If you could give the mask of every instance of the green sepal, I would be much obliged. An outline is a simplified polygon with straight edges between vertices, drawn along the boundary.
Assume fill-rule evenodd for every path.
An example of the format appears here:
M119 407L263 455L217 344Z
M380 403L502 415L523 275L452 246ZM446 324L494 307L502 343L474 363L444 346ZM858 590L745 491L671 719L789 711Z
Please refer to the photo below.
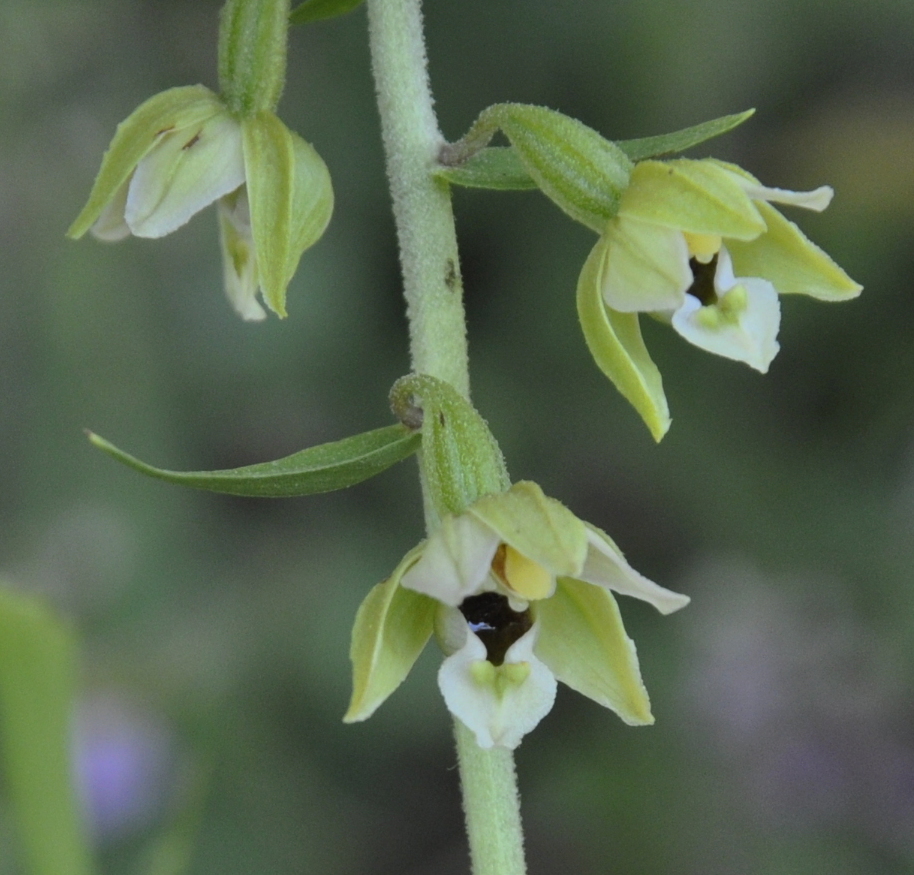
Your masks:
M353 628L350 655L353 666L353 690L349 707L343 719L348 723L366 720L404 680L432 634L439 603L425 595L400 586L400 578L418 559L424 547L424 542L406 555L390 578L372 589L359 608Z
M242 120L242 130L246 179L259 282L264 301L280 317L286 317L285 301L289 264L292 257L292 238L295 167L295 148L292 132L271 112L265 111Z
M502 453L486 423L470 402L447 383L431 376L414 374L402 378L395 383L390 394L392 410L402 421L421 430L422 440L420 462L431 501L439 515L461 513L483 495L505 492L510 484Z
M537 484L529 481L518 481L506 492L482 497L469 508L470 513L498 534L500 541L506 543L523 555L548 569L555 575L572 576L579 574L583 568L587 552L587 526L561 503L545 495Z
M765 231L765 223L757 207L731 173L717 162L705 160L674 159L663 162L649 160L638 164L632 174L631 184L619 211L620 218L630 217L675 230L699 234L715 234L738 240L752 240Z
M743 112L713 119L672 133L643 138L616 141L616 145L633 161L637 161L664 156L680 152L713 138L728 132L744 122L754 114L755 110L751 109Z
M736 240L728 241L727 246L733 260L734 269L738 276L758 276L771 282L780 294L804 294L823 301L843 301L858 297L863 287L854 281L822 250L808 239L799 228L767 203L759 202L757 206L767 226L767 231L748 243Z
M295 272L302 253L317 242L323 234L331 218L334 205L334 196L330 174L322 158L310 144L291 131L294 160L294 185L292 195L292 219L290 229L290 243L287 255L285 284L289 283Z
M531 190L539 187L527 171L517 153L512 147L488 147L474 154L459 166L444 166L434 172L436 176L456 185L467 187L500 190Z
M67 232L68 237L79 240L98 219L107 204L113 199L141 161L162 135L198 124L225 110L224 105L213 92L201 85L168 89L146 100L126 119L120 123L105 155L86 204Z
M642 680L634 643L626 634L617 604L608 590L569 578L559 578L554 596L534 603L535 616L542 629L535 648L536 654L554 674L558 680L616 713L629 725L648 725L654 722L647 693Z
M616 215L621 194L628 185L632 163L621 149L582 122L546 108L522 104L500 104L485 110L483 117L497 124L510 142L528 173L542 191L572 218L601 233L609 219Z
M577 288L577 307L579 319L587 345L597 365L641 416L656 441L660 441L669 428L671 421L660 372L650 357L642 338L637 313L621 313L608 308L603 301L600 279L606 254L606 242L601 238L588 256L580 275Z
M421 437L403 425L395 424L333 442L314 446L279 460L232 469L210 471L178 472L155 468L124 452L99 436L89 432L88 437L93 444L126 465L148 476L187 487L234 495L256 497L295 497L333 491L357 484L378 474L417 451Z
M300 25L343 15L352 11L362 4L363 0L306 0L293 9L289 17L289 25Z
M285 79L290 0L228 0L221 11L218 50L218 66L221 94L232 112L243 117L276 108L283 90Z
M78 802L72 783L71 726L76 677L75 645L69 630L41 601L0 588L0 751L4 786L21 836L23 871L33 875L88 875L92 868Z

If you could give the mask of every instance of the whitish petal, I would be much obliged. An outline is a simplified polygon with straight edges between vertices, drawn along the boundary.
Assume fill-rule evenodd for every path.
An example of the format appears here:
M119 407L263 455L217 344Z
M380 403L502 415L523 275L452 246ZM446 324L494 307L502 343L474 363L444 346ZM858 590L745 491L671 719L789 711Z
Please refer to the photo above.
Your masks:
M619 216L609 222L605 235L607 247L600 284L604 302L612 309L622 312L646 312L675 309L681 305L684 294L694 279L689 264L689 253L685 238L681 231L632 218Z
M827 208L833 198L834 192L830 186L823 186L808 192L798 192L750 184L745 187L746 193L754 200L760 200L796 206L820 212Z
M653 723L649 701L641 676L634 644L626 634L615 600L609 591L578 580L561 578L554 597L536 605L536 618L542 629L536 647L537 654L561 682L617 713L629 725L644 725Z
M260 321L266 317L266 313L257 300L258 282L256 254L251 230L250 217L246 192L243 186L239 191L218 200L218 211L223 267L224 285L227 297L235 310L247 321Z
M721 249L715 280L718 303L704 307L695 297L688 296L685 304L673 314L672 325L677 332L691 343L709 352L746 363L762 373L766 373L779 348L776 338L780 321L780 310L777 292L770 282L757 278L734 278L726 250Z
M427 541L419 559L402 577L403 586L428 595L445 604L457 608L466 597L479 593L489 574L491 563L499 543L498 535L469 514L444 517L439 528Z
M532 730L551 709L555 699L557 683L551 671L533 653L539 626L535 625L510 647L501 666L495 666L486 660L485 646L475 634L469 631L463 648L446 659L439 670L438 681L448 709L474 733L479 746L486 749L496 746L511 749L516 748L525 734Z
M172 88L148 99L120 124L104 158L86 205L66 234L76 240L95 224L104 208L134 171L139 161L169 133L197 126L224 109L217 95L202 85Z
M131 181L125 211L125 219L135 236L157 238L166 235L184 224L196 213L221 197L237 189L245 180L240 124L226 113L219 113L200 125L186 128L164 136L138 164Z
M131 231L124 218L124 214L130 181L128 177L104 207L90 230L93 236L100 240L107 242L116 242L125 238L130 235Z
M613 541L602 531L587 523L588 535L588 551L584 568L578 578L588 583L648 602L663 614L669 614L685 606L690 601L688 597L666 589L649 580L630 566Z

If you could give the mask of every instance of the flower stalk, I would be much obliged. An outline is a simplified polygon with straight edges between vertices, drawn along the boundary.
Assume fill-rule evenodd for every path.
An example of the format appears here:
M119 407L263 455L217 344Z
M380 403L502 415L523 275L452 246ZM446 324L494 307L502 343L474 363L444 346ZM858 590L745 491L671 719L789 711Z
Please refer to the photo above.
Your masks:
M368 0L369 39L388 173L398 237L409 328L412 370L443 380L466 397L469 393L469 380L465 315L455 228L448 186L432 176L444 141L435 116L428 78L420 0ZM518 794L512 752L504 749L483 750L478 747L472 732L455 720L460 771L474 875L524 875L525 869ZM438 516L423 482L426 522L430 534L438 524Z

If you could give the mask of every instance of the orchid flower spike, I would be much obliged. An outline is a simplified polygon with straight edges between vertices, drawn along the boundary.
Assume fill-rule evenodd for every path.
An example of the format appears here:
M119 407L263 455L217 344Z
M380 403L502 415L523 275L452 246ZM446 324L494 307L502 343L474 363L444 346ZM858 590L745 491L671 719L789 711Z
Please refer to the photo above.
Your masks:
M627 636L612 592L645 600L666 615L688 604L689 598L658 586L631 568L613 541L604 532L581 520L531 482L518 482L505 491L481 497L462 513L445 515L433 535L407 554L389 579L373 589L359 610L354 627L351 653L354 670L354 692L345 720L351 722L367 719L403 680L434 630L446 656L437 676L447 708L473 732L480 747L515 748L552 708L558 680L614 711L629 725L642 725L654 722L633 643Z

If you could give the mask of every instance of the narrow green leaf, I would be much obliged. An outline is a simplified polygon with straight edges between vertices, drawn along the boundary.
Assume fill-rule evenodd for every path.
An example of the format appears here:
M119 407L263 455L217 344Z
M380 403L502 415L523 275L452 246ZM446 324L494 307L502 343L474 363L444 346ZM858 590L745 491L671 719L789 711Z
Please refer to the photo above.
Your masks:
M537 184L527 171L514 149L510 147L489 147L477 152L461 165L452 167L443 167L436 171L436 176L454 184L466 187L502 190L529 190L538 188Z
M299 25L334 17L349 13L359 6L364 0L306 0L291 11L288 22L292 25Z
M82 829L78 805L72 782L70 721L75 687L75 647L69 631L61 621L38 600L0 588L0 751L6 788L21 835L24 862L30 875L86 875L91 871L90 856Z
M591 252L579 277L577 292L577 306L579 319L587 345L597 365L641 416L656 441L660 441L669 428L671 422L660 373L650 356L643 342L637 313L621 313L607 307L602 298L600 276L606 245L601 239Z
M190 869L211 782L211 764L203 767L197 766L184 779L187 784L183 789L184 798L181 805L172 815L169 821L142 851L135 871L144 875L184 875Z
M754 114L755 110L751 109L744 112L730 115L711 120L676 132L644 138L617 141L616 145L633 161L637 161L677 153L728 132L745 121Z
M306 449L279 460L232 469L211 471L179 472L155 468L124 452L99 436L89 432L88 437L92 443L119 461L146 475L180 485L227 494L255 497L294 497L338 490L369 479L409 456L419 448L421 437L404 426L397 424Z

